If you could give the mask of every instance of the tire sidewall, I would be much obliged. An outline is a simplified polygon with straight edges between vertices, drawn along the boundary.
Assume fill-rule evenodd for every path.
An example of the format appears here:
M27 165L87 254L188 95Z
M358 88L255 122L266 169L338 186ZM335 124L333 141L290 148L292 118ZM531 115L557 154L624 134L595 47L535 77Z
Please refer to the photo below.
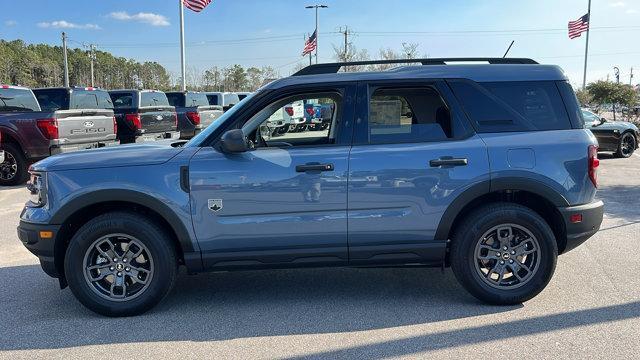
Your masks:
M624 133L620 139L619 147L618 150L617 155L624 158L628 158L632 156L635 151L635 147L637 146L637 142L635 137L629 132L625 133ZM628 136L629 136L633 139L634 145L630 153L628 154L624 154L622 150L624 139Z
M139 314L148 310L164 298L173 285L173 280L176 275L176 258L165 234L156 226L145 218L132 214L119 214L108 216L102 216L95 219L81 228L73 238L66 252L64 268L67 281L73 293L83 305L98 313L109 316L123 316ZM144 244L147 248L153 260L154 273L148 288L138 296L128 301L118 302L108 300L101 297L92 290L84 277L84 260L86 252L95 241L104 236L115 233L119 233L132 236Z
M462 262L453 263L452 265L462 265L455 268L463 285L473 294L483 300L491 303L510 304L520 303L531 299L543 290L552 278L557 262L557 244L554 234L542 218L527 208L515 206L506 206L500 209L476 215L473 220L474 225L462 237L458 253L463 257ZM522 226L531 232L536 238L540 247L540 261L538 269L531 279L524 285L517 288L504 290L492 287L485 283L476 270L475 265L475 251L477 243L482 235L492 228L503 224L514 224Z
M4 180L0 179L0 186L9 186L22 184L26 181L28 176L27 167L28 167L26 158L20 148L11 143L4 143L0 146L6 153L10 153L16 161L17 169L16 175L12 179L8 180Z

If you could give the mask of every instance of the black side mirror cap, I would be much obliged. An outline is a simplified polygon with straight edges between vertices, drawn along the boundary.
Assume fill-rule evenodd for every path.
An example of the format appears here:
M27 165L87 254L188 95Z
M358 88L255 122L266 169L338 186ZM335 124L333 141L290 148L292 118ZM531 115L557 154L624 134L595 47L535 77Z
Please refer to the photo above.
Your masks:
M238 153L245 152L251 149L249 142L247 138L241 129L234 129L226 132L222 135L221 140L221 148L223 152L230 153Z

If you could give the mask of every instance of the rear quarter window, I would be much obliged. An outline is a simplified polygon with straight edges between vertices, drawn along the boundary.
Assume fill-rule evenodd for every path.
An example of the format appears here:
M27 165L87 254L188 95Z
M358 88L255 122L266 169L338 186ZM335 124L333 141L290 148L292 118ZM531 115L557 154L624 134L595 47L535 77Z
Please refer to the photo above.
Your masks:
M466 113L475 125L479 132L506 132L554 130L571 129L572 125L556 83L552 81L506 82L493 82L475 83L471 81L451 81L450 84L456 96L461 103Z
M69 98L68 91L64 89L41 89L33 91L43 111L48 111L67 110L69 106Z
M170 105L169 101L165 93L157 91L152 92L150 91L141 92L140 99L140 107L168 106Z
M7 88L9 89L0 88L0 112L34 111L40 111L40 107L36 99L31 91L27 89L21 89Z
M89 91L79 90L74 90L71 94L70 109L113 109L114 107L111 99L109 95L106 91L96 90Z

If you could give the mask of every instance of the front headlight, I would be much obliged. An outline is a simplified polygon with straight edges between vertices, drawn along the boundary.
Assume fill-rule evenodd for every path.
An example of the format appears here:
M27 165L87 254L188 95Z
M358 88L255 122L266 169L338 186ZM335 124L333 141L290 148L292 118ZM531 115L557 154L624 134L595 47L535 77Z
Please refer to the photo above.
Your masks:
M39 173L31 172L30 180L27 184L27 188L30 193L30 197L28 206L35 207L41 207L45 205L47 200L46 195L46 173Z

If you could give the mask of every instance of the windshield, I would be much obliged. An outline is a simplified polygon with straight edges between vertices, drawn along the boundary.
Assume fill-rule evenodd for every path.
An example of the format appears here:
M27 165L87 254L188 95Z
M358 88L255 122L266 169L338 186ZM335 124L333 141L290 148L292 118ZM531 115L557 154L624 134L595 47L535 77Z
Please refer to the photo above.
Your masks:
M230 118L234 116L236 112L240 111L248 101L254 97L258 93L253 93L228 110L221 116L212 123L204 130L200 133L191 139L184 147L197 147L211 134L222 124L223 124Z

